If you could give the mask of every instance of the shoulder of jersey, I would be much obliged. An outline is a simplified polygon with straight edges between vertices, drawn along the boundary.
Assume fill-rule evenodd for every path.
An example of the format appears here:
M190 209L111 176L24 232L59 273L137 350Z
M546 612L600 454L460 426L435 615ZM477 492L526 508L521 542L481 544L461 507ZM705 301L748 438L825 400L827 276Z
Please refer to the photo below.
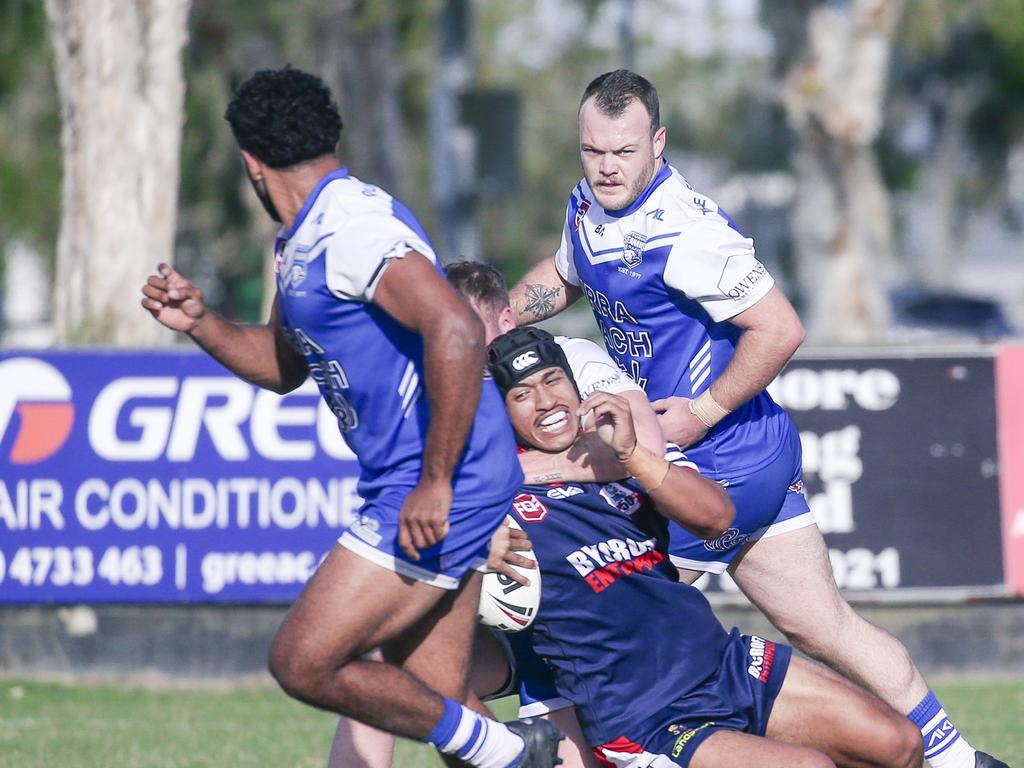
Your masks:
M670 177L660 186L657 207L670 208L667 215L680 224L711 221L717 224L719 219L717 203L693 188L679 172L673 168ZM650 209L654 203L650 201L646 207Z
M340 215L347 216L377 212L391 214L392 195L374 185L363 182L354 177L335 179L323 189L317 206L329 217Z

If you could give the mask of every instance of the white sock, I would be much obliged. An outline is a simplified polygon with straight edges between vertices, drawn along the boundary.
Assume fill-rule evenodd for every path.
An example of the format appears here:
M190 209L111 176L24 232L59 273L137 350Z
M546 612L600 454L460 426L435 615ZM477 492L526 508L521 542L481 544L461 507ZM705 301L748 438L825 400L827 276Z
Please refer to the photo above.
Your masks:
M975 768L975 750L958 731L933 693L929 691L925 698L908 716L921 730L924 744L924 757L933 768Z
M452 755L478 768L509 768L516 765L524 747L522 739L507 728L504 724L482 716L466 707L446 697L444 714L438 724L425 740L433 744L443 753Z

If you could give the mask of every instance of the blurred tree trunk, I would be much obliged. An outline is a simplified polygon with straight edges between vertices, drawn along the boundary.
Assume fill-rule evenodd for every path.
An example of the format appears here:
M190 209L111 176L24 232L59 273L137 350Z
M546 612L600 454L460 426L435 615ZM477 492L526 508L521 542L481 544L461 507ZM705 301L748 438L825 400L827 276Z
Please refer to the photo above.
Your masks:
M324 54L321 73L336 95L345 124L342 136L343 162L354 164L353 173L402 199L407 197L409 181L408 138L402 106L402 89L405 76L398 24L399 4L396 0L379 0L373 4L344 0L325 12L323 30L332 32L323 43Z
M828 343L860 343L881 340L889 322L888 288L893 272L892 229L889 195L882 181L872 146L880 131L893 32L904 7L904 0L852 0L815 8L808 19L808 55L790 72L783 97L789 119L802 142L796 162L798 186L793 225L802 291L810 311L806 317L809 339Z
M184 90L181 55L187 36L188 0L46 0L48 24L55 53L58 85L62 104L64 168L61 221L55 273L55 318L59 342L146 346L170 343L172 336L145 316L138 289L159 261L172 261L176 216Z
M338 104L344 124L339 147L340 160L361 180L377 185L419 211L420 200L410 183L409 137L402 103L402 91L406 78L406 57L401 46L400 15L437 15L430 2L404 6L401 0L380 0L370 3L359 0L331 0L313 6L314 12L305 16L297 11L285 30L284 48L289 60L299 61L310 47L317 51L315 71L330 88ZM277 291L272 260L264 271L263 307L265 316Z

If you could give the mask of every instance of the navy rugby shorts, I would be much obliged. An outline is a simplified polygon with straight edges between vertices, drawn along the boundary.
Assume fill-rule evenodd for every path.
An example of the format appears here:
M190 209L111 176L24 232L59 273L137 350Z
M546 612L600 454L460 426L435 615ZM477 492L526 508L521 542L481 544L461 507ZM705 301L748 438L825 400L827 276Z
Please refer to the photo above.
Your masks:
M609 768L686 768L699 746L715 732L725 730L764 736L775 700L780 692L791 658L792 648L754 636L745 636L733 628L717 673L698 689L674 701L636 727L635 731L593 749L598 761Z

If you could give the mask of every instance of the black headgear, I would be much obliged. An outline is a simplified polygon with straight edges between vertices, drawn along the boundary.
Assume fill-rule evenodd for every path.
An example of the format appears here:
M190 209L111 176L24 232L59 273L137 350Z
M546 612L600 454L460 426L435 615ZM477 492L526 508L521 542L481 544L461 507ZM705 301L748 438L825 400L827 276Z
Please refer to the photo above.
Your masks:
M562 369L575 387L575 381L566 357L562 349L551 334L539 328L533 327L523 327L513 329L494 339L488 347L487 354L488 368L495 382L503 395L519 382L540 370L554 366Z

